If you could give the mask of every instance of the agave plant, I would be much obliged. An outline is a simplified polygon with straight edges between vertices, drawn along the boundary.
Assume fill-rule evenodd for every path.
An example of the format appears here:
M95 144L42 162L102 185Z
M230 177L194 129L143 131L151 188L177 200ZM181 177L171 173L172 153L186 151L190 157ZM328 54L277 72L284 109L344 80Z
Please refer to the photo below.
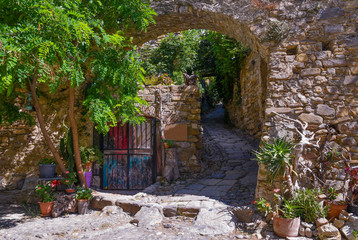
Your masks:
M292 167L292 161L293 157L292 152L293 146L294 146L292 142L288 141L284 138L276 138L272 144L264 142L262 146L259 151L254 151L256 158L253 160L257 160L259 163L264 164L267 169L266 180L268 183L272 184L275 178L279 176L285 177L292 172L293 172Z

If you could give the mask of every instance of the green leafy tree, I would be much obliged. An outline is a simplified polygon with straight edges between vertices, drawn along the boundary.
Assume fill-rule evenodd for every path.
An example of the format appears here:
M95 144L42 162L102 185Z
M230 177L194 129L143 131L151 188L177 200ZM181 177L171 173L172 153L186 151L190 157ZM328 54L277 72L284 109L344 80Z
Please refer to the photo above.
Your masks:
M141 56L143 67L146 71L146 75L150 76L158 74L168 74L170 78L172 78L176 84L180 84L184 82L183 73L191 73L194 69L197 55L197 51L200 41L201 31L197 30L189 30L179 33L169 33L161 40L156 48L151 48L151 46L146 46L141 49Z
M154 22L153 17L156 13L149 7L149 3L138 0L36 0L0 0L0 123L9 124L19 120L26 120L33 124L32 116L25 111L23 106L18 104L18 99L30 93L32 98L37 118L47 144L64 175L66 168L45 127L45 120L41 111L38 92L40 85L48 86L52 94L65 86L68 90L68 118L72 129L74 153L77 172L82 185L87 186L81 164L77 126L74 115L74 104L77 90L84 86L89 86L83 104L90 120L95 123L98 131L104 133L109 130L109 125L116 125L119 118L122 122L138 122L142 120L137 115L136 103L144 103L137 95L140 85L138 81L143 81L143 72L133 50L127 49L134 49L129 39L125 37L124 32L130 28L145 30L149 23Z

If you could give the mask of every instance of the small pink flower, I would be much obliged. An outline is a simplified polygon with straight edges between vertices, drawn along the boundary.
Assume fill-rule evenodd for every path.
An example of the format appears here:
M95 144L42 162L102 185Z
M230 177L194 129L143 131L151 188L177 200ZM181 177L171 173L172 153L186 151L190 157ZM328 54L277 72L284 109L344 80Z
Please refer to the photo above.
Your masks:
M64 181L67 182L69 182L69 180Z
M42 188L40 187L36 188L39 190Z
M46 193L47 193L47 191L43 192Z
M280 189L274 189L273 191L276 193L280 191Z
M81 172L83 171L78 171L79 174L83 173Z
M66 174L69 174L69 171L66 171Z

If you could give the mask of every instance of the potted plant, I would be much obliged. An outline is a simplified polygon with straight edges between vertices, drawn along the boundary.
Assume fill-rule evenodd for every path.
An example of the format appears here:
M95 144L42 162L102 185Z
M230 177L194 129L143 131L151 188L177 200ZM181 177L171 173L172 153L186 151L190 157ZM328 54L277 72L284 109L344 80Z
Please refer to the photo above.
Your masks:
M273 217L273 227L275 234L281 237L297 237L300 225L299 208L299 206L295 205L295 203L294 199L284 199L280 208L277 204L277 209Z
M86 178L87 185L89 188L91 184L92 172L92 166L95 161L98 164L102 164L103 162L103 155L101 151L97 148L81 147L80 148L81 159L84 171L85 178Z
M52 178L55 176L56 170L56 165L53 158L45 158L40 161L38 167L39 165L40 178Z
M356 215L358 215L358 208L357 204L358 196L358 167L346 167L346 173L347 173L349 178L348 191L349 204L347 208L347 211Z
M172 140L165 139L162 135L161 140L163 143L165 149L171 148L174 144L174 141Z
M50 184L40 184L36 186L35 191L38 196L40 200L39 205L40 205L41 215L42 216L44 217L51 216L52 211L54 203L54 199L53 188Z
M92 190L87 188L77 187L76 198L78 202L78 210L79 214L86 214L88 210L89 202L89 201L92 197Z
M340 213L347 208L347 203L346 205L345 201L336 201L338 194L333 187L330 187L327 192L327 197L325 201L324 202L325 205L328 206L328 211L327 218L330 219L334 218L338 218Z
M75 184L78 181L76 172L72 172L66 171L67 176L66 178L62 180L62 183L66 185L68 187L65 189L66 193L70 193L68 194L74 193L76 189L75 188Z

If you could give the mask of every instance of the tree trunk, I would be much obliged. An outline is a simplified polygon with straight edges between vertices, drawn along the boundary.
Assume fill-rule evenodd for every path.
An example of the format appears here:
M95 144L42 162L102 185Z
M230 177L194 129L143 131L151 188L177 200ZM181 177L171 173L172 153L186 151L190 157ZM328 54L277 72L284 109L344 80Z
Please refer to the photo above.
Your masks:
M71 127L72 128L73 144L75 159L75 163L81 186L87 188L87 184L83 171L81 159L80 154L79 142L78 137L78 133L77 126L74 114L75 91L75 90L74 86L73 88L71 85L69 88L69 107L68 111L69 115L68 115Z
M33 96L34 106L39 123L40 127L46 142L55 159L59 166L61 171L64 176L66 175L66 168L64 163L54 145L46 129L45 123L40 107L36 93L37 78L38 77L34 76L32 82L33 80L32 84L30 81L29 83L32 96Z

